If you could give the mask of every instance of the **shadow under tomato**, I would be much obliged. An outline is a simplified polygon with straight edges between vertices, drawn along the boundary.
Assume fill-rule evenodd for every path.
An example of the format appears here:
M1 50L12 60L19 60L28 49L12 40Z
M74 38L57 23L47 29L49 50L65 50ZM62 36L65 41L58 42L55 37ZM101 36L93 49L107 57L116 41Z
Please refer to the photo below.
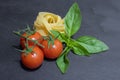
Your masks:
M51 59L45 58L45 60L49 62L56 61L56 59Z
M20 65L24 70L29 71L29 72L38 70L42 65L41 64L38 68L32 69L30 69L23 65L21 60L19 61L20 63Z

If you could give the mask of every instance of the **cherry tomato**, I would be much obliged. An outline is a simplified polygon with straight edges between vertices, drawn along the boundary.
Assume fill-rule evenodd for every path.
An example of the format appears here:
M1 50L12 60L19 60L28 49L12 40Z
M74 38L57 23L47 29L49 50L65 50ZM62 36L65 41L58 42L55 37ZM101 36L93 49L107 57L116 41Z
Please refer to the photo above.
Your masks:
M57 39L54 40L54 45L50 44L50 46L48 45L48 41L46 40L45 39L42 43L42 45L45 47L43 48L42 49L44 53L44 56L49 59L55 59L60 56L60 55L63 50L63 46L61 42Z
M37 32L35 32L35 33L27 37L32 40L37 40L39 44L40 43L44 40L43 39L42 36ZM25 49L25 42L26 42L25 38L21 37L20 39L20 43L23 49L24 47ZM33 46L34 44L35 43L29 40L28 43L29 46ZM28 34L24 33L21 35L26 37L27 35Z
M30 69L35 69L39 67L42 63L44 59L44 55L42 50L37 46L35 46L32 50L32 52L26 54L25 52L21 53L21 58L22 64L26 67Z

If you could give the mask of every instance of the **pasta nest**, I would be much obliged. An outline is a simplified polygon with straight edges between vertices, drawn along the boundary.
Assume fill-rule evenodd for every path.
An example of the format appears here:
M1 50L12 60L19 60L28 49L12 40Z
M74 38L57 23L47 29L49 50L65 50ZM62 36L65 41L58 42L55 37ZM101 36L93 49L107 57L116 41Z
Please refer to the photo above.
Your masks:
M41 35L46 36L50 33L51 33L50 30L55 30L61 32L59 33L64 33L65 32L64 21L60 16L52 13L46 12L39 12L39 13L34 23L34 27L36 31L40 33Z

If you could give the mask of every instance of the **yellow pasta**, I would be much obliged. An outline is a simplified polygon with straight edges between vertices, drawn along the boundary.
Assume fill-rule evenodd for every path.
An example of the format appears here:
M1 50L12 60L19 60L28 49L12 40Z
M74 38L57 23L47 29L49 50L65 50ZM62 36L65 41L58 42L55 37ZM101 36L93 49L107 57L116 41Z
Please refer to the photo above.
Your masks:
M65 29L64 26L64 22L62 18L58 15L52 13L46 12L39 12L39 13L34 23L34 27L38 33L39 32L41 35L46 36L47 36L51 29L52 30L56 30L62 33L64 33Z

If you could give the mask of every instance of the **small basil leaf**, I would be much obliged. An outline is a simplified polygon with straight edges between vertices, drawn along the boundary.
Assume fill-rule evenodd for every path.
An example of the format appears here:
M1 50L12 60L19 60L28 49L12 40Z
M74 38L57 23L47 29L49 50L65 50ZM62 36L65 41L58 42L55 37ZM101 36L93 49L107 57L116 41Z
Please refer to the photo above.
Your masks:
M71 50L67 47L66 47L63 52L61 56L58 58L57 58L56 62L58 67L62 73L65 73L67 70L69 66L69 59L67 58L68 52Z
M74 53L75 54L82 56L90 56L90 54L84 47L79 44L78 43L78 42L74 40L70 43L72 43L72 50Z
M66 42L68 38L67 39L64 33L57 32L59 31L51 30L51 32L54 36L54 37L58 39L62 42Z
M89 53L96 53L108 50L109 48L105 43L93 37L87 36L83 36L81 37L80 37L77 39L78 43L79 44L85 48Z
M89 56L90 55L86 50L82 50L80 46L74 46L72 49L75 54L82 56Z
M68 39L68 38L64 33L60 33L60 36L57 38L61 40L61 42L63 42L67 43Z
M74 3L69 10L64 19L65 26L65 30L67 31L65 31L68 37L71 37L73 35L79 30L81 23L82 18L79 7L77 3Z
M58 38L60 34L59 32L54 30L50 30L50 32L55 36L53 37Z

